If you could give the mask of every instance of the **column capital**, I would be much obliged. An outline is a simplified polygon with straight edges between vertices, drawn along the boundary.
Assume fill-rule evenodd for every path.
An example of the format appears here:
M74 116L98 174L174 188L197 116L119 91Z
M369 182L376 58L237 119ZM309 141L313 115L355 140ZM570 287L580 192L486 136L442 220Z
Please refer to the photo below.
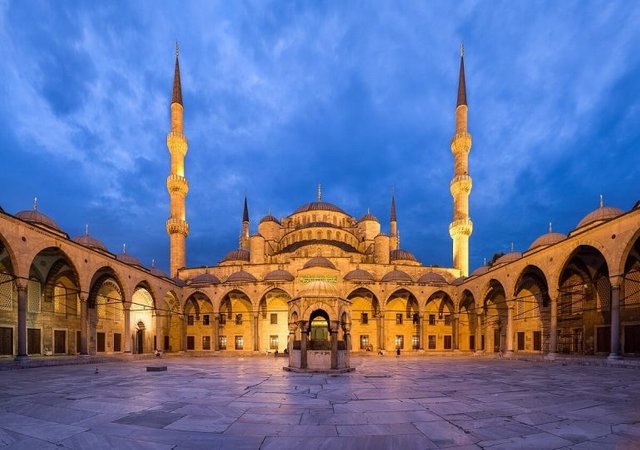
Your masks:
M17 290L20 291L26 291L28 286L28 280L26 279L16 277L14 281L15 281Z
M612 289L620 289L622 285L624 279L624 275L613 275L609 277L610 284Z

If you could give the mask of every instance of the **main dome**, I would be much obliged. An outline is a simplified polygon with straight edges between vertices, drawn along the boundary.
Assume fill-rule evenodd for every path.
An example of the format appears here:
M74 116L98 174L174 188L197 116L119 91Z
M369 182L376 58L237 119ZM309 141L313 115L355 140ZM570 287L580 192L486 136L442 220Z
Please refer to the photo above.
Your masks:
M347 213L337 206L333 204L327 202L321 201L318 201L305 204L296 209L293 214L301 213L305 212L314 211L330 211L337 212L342 214L349 215Z

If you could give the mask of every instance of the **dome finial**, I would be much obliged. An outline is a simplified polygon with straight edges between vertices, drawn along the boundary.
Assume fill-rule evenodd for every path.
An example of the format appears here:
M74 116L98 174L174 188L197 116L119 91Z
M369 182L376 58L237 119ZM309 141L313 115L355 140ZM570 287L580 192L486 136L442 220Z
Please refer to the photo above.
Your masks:
M600 208L603 208L604 206L603 200L603 196L604 195L600 194Z
M515 251L514 244L512 241L511 246L511 252L514 252Z
M370 214L370 209L368 206L367 210L367 214Z
M126 254L126 243L123 243L122 252L124 254Z
M85 236L89 236L89 226L87 223L85 226Z
M552 231L552 222L549 222L549 227L548 229L550 234Z
M483 258L483 266L487 266L487 258L485 258L487 257Z
M155 268L155 259L152 259L151 264L151 268Z
M38 201L37 197L34 197L34 202L33 207L34 211L37 211L38 207Z
M465 42L461 41L460 50L460 56L463 57L464 57L464 43Z
M179 55L179 43L177 39L176 41L176 57L180 56Z
M317 201L319 202L323 201L321 199L322 197L321 186L320 182L317 187Z

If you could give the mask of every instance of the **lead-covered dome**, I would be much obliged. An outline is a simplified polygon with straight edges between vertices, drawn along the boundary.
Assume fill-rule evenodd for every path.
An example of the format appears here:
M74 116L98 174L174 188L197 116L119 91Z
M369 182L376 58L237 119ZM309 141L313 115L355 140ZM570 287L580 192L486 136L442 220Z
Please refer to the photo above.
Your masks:
M102 242L95 238L94 238L88 234L84 234L86 235L79 236L72 238L72 242L73 241L86 247L97 249L105 251L108 251L106 247Z
M386 282L412 282L413 280L410 275L403 271L396 269L384 275L381 281Z
M593 211L588 214L580 221L576 227L576 229L580 228L587 225L597 222L606 221L610 220L624 214L624 211L618 208L601 206L597 209Z
M220 283L220 279L216 276L213 274L208 273L205 273L198 275L190 279L190 284L218 284Z
M373 275L367 271L359 268L351 271L347 273L344 277L344 281L362 281L369 282L375 281Z
M237 249L227 253L222 260L222 262L235 261L245 261L250 262L250 251L243 249Z
M506 263L509 263L519 259L522 257L522 252L513 251L503 255L496 260L494 264L495 265Z
M261 224L267 222L274 222L279 225L280 225L280 221L274 216L270 214L268 214L261 219L259 223Z
M43 225L58 231L61 231L57 223L52 219L46 215L35 209L31 210L20 211L15 216L20 219L30 223Z
M253 275L243 270L241 270L231 274L226 280L226 282L256 282L257 280Z
M318 201L305 204L296 209L293 214L312 211L329 211L336 212L347 215L342 209L335 205L327 202L321 201Z
M540 236L530 245L529 250L540 247L552 245L566 239L566 235L561 233L553 232L549 232Z
M131 255L127 254L123 251L123 253L121 253L116 256L117 260L130 265L136 265L142 267L143 267L143 265L138 258L135 257Z
M321 267L325 268L336 269L336 268L332 262L326 258L321 256L317 256L310 259L304 264L303 269L307 269L315 267Z
M476 268L473 272L472 272L470 276L478 276L484 274L488 272L490 267L486 265Z
M150 268L150 273L155 276L160 277L167 277L166 273L159 269L155 267L151 267L153 268Z
M433 272L426 272L425 274L421 275L417 282L422 283L444 284L448 283L447 282L445 278L440 274Z
M374 215L369 212L368 212L362 216L358 221L358 222L369 221L379 222L379 221Z
M396 260L410 261L417 262L417 260L415 256L409 251L402 249L396 249L391 251L390 252L390 261L398 261Z
M265 275L264 281L284 281L288 282L294 280L294 276L286 270L278 269L270 272Z

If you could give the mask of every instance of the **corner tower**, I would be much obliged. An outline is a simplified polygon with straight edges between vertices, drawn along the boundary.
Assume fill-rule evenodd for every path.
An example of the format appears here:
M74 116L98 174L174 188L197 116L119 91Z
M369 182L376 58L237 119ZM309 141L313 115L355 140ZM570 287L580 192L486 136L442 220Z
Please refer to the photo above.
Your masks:
M166 228L170 238L170 277L176 277L179 269L186 266L186 238L189 233L189 226L186 220L186 209L185 200L189 189L184 170L184 161L188 146L187 140L184 135L183 118L183 108L180 75L178 46L176 43L176 55L171 106L171 130L167 136L167 146L170 154L171 162L170 174L167 179L167 187L170 198L170 216L166 223Z
M468 110L466 92L464 65L464 47L461 45L461 53L457 102L456 109L456 130L451 142L451 149L454 159L454 176L450 183L450 191L453 198L453 219L449 227L449 232L453 242L453 266L461 271L462 276L468 276L469 268L469 238L474 227L469 217L468 199L472 186L472 181L468 169L468 157L472 143L472 136L468 133L467 118Z

